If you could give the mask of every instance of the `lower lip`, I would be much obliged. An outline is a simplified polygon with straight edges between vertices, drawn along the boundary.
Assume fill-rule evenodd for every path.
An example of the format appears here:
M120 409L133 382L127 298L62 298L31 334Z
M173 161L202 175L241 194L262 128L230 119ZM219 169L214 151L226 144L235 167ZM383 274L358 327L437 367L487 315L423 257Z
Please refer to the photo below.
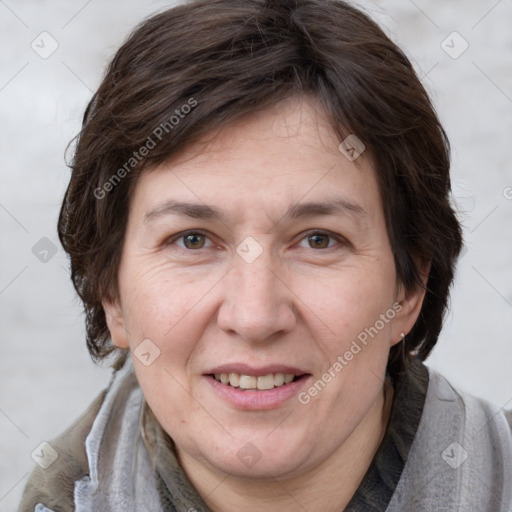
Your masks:
M310 376L305 376L293 382L269 390L255 391L245 391L222 383L209 376L204 376L216 392L227 402L239 409L246 410L268 410L278 408L298 393L304 387Z

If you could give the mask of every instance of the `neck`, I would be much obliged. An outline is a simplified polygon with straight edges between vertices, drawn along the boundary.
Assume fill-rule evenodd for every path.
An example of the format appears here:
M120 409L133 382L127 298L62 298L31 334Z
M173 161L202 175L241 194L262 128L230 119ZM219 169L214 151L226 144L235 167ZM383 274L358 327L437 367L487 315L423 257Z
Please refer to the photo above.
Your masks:
M391 411L393 389L389 378L371 408L363 420L349 437L328 459L308 473L289 480L251 480L221 475L181 453L180 462L190 480L212 512L236 512L240 510L255 512L263 509L269 512L294 512L298 510L319 511L326 512L344 510L360 484L376 453L384 435Z

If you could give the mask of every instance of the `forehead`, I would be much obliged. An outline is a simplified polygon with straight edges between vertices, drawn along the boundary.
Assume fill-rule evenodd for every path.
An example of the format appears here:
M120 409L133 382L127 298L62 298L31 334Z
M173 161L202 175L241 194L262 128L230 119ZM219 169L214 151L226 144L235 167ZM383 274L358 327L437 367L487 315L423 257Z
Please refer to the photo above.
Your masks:
M363 153L356 161L350 161L338 148L341 141L334 132L319 102L309 98L290 98L266 110L249 115L204 137L161 165L145 172L136 187L132 205L147 221L158 211L166 208L166 203L177 202L203 205L202 215L208 215L208 205L211 216L225 215L242 221L250 210L254 216L259 212L262 216L281 217L284 209L293 216L298 211L289 210L291 205L301 203L336 203L350 213L366 213L371 216L380 205L377 183L370 158Z

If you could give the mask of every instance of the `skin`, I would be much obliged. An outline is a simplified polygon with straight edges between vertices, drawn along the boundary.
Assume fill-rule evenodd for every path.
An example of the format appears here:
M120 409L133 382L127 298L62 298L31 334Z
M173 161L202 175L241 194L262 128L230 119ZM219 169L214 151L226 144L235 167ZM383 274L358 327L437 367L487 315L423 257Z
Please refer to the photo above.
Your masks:
M381 199L371 160L365 152L353 163L338 151L339 142L316 99L295 97L222 128L141 177L132 198L119 273L119 300L104 305L114 344L133 350L147 338L162 352L148 367L133 356L136 374L147 401L163 428L174 440L181 465L209 507L215 511L297 511L338 511L344 508L359 485L384 435L394 392L384 373L390 348L410 331L419 313L424 293L420 290L406 295L397 280ZM303 389L307 390L347 351L358 334L375 323L396 304L401 309L353 359L305 406L294 397L273 410L244 411L228 403L216 393L203 373L222 363L244 362L258 366L275 363L297 366L311 375ZM364 214L347 213L286 218L288 207L308 201L324 202L338 195L364 209ZM197 219L175 214L146 214L170 199L215 206L224 211L226 218ZM250 235L261 245L262 255L248 264L235 250ZM250 441L262 458L249 468L236 454ZM206 236L190 240L182 235L185 230L202 230ZM329 232L321 238L311 237L311 231Z

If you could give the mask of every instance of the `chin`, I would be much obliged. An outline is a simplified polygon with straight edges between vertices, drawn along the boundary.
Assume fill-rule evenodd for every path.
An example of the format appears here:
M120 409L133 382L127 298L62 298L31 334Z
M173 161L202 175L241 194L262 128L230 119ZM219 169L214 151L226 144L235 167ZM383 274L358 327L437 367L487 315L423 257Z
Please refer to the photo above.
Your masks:
M211 451L204 457L214 470L234 477L266 480L271 479L285 479L297 476L311 468L314 464L310 452L305 449L304 443L287 444L271 442L263 436L259 442L257 436L244 436L245 441L234 441L230 439L226 442L228 446L223 447L221 443L216 445L222 455L214 458L210 456ZM236 443L237 448L233 449ZM250 441L251 437L255 441Z
M236 454L235 456L225 460L215 460L211 462L215 469L218 471L236 478L256 480L285 480L289 478L295 477L306 471L298 461L286 459L284 454L280 461L274 457L269 459L263 457L255 462L241 463Z

